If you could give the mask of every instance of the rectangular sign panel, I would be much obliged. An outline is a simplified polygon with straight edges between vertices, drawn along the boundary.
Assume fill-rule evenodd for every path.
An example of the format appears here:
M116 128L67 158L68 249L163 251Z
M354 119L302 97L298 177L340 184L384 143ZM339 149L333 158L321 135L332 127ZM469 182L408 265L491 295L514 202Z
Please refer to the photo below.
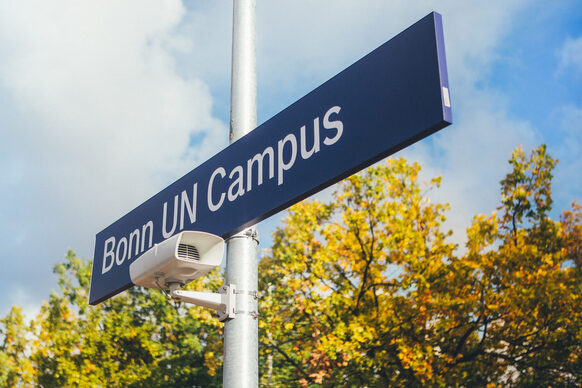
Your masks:
M91 282L90 303L94 305L132 286L129 271L130 263L154 245L183 230L200 230L227 238L241 230L266 218L452 123L441 16L436 13L431 13L240 139L193 170L102 231L97 234Z

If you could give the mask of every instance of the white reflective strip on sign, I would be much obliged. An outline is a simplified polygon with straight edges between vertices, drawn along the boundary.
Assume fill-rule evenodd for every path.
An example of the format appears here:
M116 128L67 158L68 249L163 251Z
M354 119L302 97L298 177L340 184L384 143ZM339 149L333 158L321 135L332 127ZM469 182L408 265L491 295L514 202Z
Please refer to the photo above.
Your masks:
M449 92L448 88L443 86L442 88L443 92L444 101L444 105L449 108L451 107L450 102Z

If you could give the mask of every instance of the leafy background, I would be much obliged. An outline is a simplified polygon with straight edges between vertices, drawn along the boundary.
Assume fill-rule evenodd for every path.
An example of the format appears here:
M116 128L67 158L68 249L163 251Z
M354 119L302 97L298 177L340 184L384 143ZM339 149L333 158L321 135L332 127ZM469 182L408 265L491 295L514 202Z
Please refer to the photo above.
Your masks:
M457 254L451 231L443 227L449 205L431 202L429 194L440 186L440 176L424 183L419 180L420 164L392 158L342 182L330 201L307 200L293 206L275 234L272 250L260 261L260 380L262 386L348 386L352 387L375 386L578 386L582 381L582 207L575 202L556 220L550 218L552 172L556 163L543 145L527 154L519 147L510 158L511 170L502 181L499 208L488 215L476 215L467 231L468 238L464 255ZM25 322L21 308L16 306L0 322L0 384L4 386L221 386L222 326L206 309L175 303L159 291L135 287L93 308L87 305L91 263L69 252L64 263L55 266L61 293L52 293L32 323ZM188 284L191 289L217 290L223 278L217 269L207 277Z

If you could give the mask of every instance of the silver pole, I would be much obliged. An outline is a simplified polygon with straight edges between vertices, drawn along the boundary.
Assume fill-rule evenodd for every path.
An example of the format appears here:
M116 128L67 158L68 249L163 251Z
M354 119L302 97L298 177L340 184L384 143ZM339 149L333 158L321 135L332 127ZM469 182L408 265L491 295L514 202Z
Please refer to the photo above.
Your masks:
M223 386L227 388L238 387L258 387L258 305L256 296L258 285L257 277L258 267L258 240L256 228L252 226L227 240L226 284L235 284L237 289L235 318L225 323L224 338ZM255 17L256 0L233 0L233 32L232 55L231 92L230 143L234 142L255 128L257 123L256 110L256 25Z

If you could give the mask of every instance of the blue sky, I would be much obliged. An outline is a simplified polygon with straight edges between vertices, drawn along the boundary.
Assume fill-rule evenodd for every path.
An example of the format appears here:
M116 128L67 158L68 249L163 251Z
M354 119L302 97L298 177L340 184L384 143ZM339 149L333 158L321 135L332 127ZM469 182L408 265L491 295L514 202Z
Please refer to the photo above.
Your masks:
M19 304L31 315L56 287L52 266L63 259L69 246L84 257L91 257L96 233L227 145L228 131L232 6L230 1L72 1L0 0L0 240L2 256L0 315L5 315L12 304ZM582 201L582 3L578 0L540 1L536 0L472 1L306 1L257 0L258 63L258 116L261 123L432 10L442 13L443 17L454 120L454 125L397 154L422 164L425 177L443 175L443 188L431 194L432 200L451 203L447 226L455 231L454 241L463 246L464 230L475 213L491 213L499 203L498 183L507 171L507 161L513 149L521 144L527 150L546 142L552 155L560 159L553 187L556 215L574 200ZM282 216L277 215L259 225L263 248L268 248L271 232Z

